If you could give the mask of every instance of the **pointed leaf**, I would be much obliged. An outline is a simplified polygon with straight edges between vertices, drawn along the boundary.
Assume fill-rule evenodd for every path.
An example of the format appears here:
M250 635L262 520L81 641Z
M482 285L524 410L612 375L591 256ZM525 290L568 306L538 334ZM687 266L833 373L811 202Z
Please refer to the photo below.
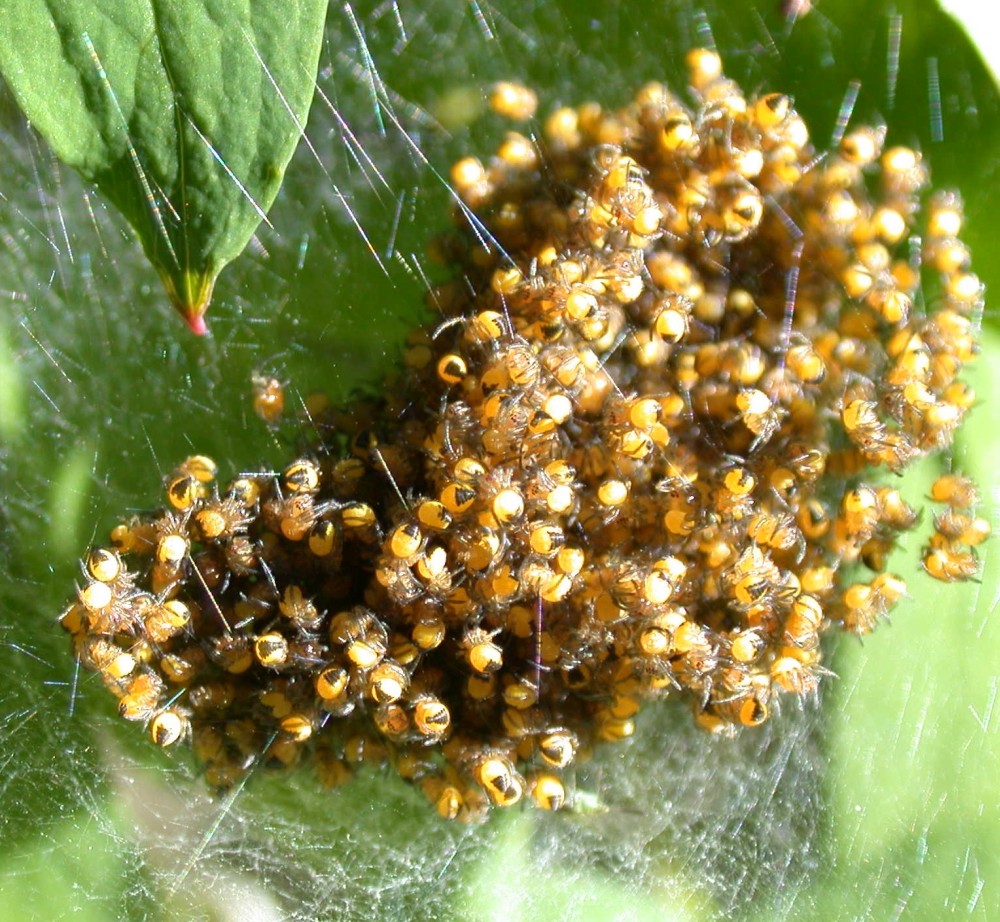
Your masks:
M327 3L321 0L132 0L123 4L84 0L39 3L35 0L0 0L0 69L28 117L61 158L98 186L134 226L173 303L196 333L205 332L203 316L220 270L241 252L271 205L305 122L313 91Z

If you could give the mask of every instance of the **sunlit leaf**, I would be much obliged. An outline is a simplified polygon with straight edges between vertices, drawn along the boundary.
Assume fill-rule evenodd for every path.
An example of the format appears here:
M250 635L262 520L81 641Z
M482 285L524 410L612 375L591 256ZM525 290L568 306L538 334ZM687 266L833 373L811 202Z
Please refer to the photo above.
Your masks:
M291 0L279 4L258 0L149 0L116 4L87 0L66 0L57 4L40 4L31 0L1 0L0 69L27 115L59 156L93 182L117 205L137 232L174 305L195 332L205 332L204 317L219 271L242 251L272 203L304 125L312 97L327 3L323 0Z
M538 919L572 919L617 922L693 922L708 917L714 910L709 896L698 889L695 875L685 868L663 867L657 891L637 894L627 879L592 870L585 889L581 889L576 868L561 866L549 856L541 874L537 850L533 848L532 832L537 818L528 812L498 819L499 830L496 851L505 856L502 862L480 862L476 867L463 903L455 908L454 918L484 922L531 922Z
M67 904L73 902L72 893L80 887L86 888L89 898L86 905L76 904L72 916L82 922L99 922L114 918L137 918L156 909L130 886L142 872L138 858L128 840L115 835L93 836L85 819L80 816L68 816L57 829L47 845L49 850L44 861L38 861L37 845L0 857L0 872L5 884L0 890L0 914L4 918L58 918L66 913Z
M992 787L1000 753L997 713L1000 625L991 614L1000 585L994 542L983 545L983 579L957 586L936 583L916 565L920 543L914 535L889 567L905 575L913 599L862 643L844 637L833 667L842 675L832 696L830 739L835 768L831 775L838 856L837 888L851 891L868 906L874 898L888 911L903 894L910 905L931 907L940 894L951 893L957 905L974 906L983 883L1000 875L1000 816L995 798L981 796ZM983 334L983 355L967 376L981 399L962 430L954 460L955 467L985 485L995 481L996 435L1000 418L1000 383L990 367L1000 349L1000 336L987 329ZM941 469L941 459L932 457L902 483L911 503L925 504L931 482ZM888 879L882 871L885 855L892 855L896 875Z
M976 0L941 0L941 7L962 24L970 40L976 47L996 80L1000 81L1000 47L995 40L995 28L990 7Z

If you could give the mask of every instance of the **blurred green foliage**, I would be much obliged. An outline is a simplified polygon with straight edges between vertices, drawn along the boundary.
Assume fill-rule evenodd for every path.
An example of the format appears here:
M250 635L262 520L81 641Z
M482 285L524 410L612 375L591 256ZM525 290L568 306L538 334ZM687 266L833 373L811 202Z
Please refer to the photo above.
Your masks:
M160 753L117 717L98 681L75 673L56 619L79 576L76 559L122 515L157 503L161 476L192 450L216 456L224 473L282 463L298 439L294 425L270 432L250 414L249 375L262 370L289 381L289 404L317 388L339 400L393 372L406 331L424 318L424 243L446 223L447 195L439 177L460 152L489 150L504 128L489 117L443 129L434 116L500 78L518 77L539 89L543 109L589 97L618 105L637 84L654 77L682 86L683 51L714 36L729 72L747 88L790 91L823 150L852 80L861 81L854 121L885 120L891 141L922 148L937 184L963 191L976 269L994 291L1000 282L997 163L1000 97L962 32L929 2L826 0L792 25L774 4L710 1L696 12L679 0L657 4L401 1L331 9L308 145L299 147L266 227L218 285L211 338L183 337L146 272L139 246L99 197L56 161L7 100L0 106L0 319L0 673L0 843L0 914L12 918L74 912L80 919L221 917L217 897L237 916L243 900L287 918L532 918L709 919L997 918L1000 913L1000 820L992 771L999 762L996 550L987 544L982 584L943 588L915 571L916 537L894 563L913 595L871 639L831 638L828 662L838 675L814 706L788 709L760 731L720 741L694 731L687 710L667 704L644 712L634 745L604 748L577 776L578 812L547 816L517 811L472 829L442 823L402 784L372 773L330 794L307 775L258 777L226 802L209 802L185 753ZM954 453L954 465L979 477L994 524L1000 395L990 364L1000 356L998 335L988 328L974 382L981 398ZM911 496L920 497L944 458L907 479Z

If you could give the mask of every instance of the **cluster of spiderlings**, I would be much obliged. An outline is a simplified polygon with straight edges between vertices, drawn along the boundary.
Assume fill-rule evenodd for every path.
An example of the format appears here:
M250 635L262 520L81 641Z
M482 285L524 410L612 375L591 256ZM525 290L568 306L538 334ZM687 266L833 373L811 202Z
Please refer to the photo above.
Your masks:
M771 93L748 101L712 51L689 54L693 110L659 83L645 86L618 112L591 103L552 112L536 138L511 132L488 164L469 158L454 164L459 229L436 244L460 277L432 293L444 321L409 337L403 372L378 399L312 416L319 442L280 474L245 475L220 491L209 459L189 458L167 484L168 512L134 519L112 532L117 551L97 550L86 560L87 583L64 618L83 663L101 673L126 718L145 721L161 746L189 735L213 785L229 785L260 761L289 765L309 756L330 785L348 776L355 761L387 762L423 789L442 816L474 819L526 797L551 810L567 800L563 772L598 741L628 738L643 700L672 694L687 699L700 726L717 733L764 723L782 698L814 694L822 675L820 637L831 626L867 634L905 593L904 582L886 570L889 553L919 516L880 472L899 473L916 458L947 447L974 398L958 374L974 356L983 292L959 236L963 211L955 194L934 194L922 219L919 194L927 178L919 153L899 147L883 151L884 130L854 129L826 156L818 156L788 97ZM988 524L974 515L975 487L953 474L937 483L933 499L949 503L923 556L926 572L944 581L973 577ZM494 109L512 118L533 117L534 94L506 84L494 93ZM265 418L276 418L281 389L269 382Z

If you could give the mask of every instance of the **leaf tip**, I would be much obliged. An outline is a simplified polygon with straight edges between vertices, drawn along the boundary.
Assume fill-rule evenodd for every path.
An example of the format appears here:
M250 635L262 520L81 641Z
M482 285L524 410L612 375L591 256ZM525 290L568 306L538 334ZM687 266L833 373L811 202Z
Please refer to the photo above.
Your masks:
M184 319L189 329L196 335L201 336L207 333L208 329L204 316L210 304L217 273L210 271L202 271L182 270L177 273L161 270L160 276L172 304Z
M196 335L201 336L206 334L208 330L203 314L191 312L184 315L184 318L190 330Z

